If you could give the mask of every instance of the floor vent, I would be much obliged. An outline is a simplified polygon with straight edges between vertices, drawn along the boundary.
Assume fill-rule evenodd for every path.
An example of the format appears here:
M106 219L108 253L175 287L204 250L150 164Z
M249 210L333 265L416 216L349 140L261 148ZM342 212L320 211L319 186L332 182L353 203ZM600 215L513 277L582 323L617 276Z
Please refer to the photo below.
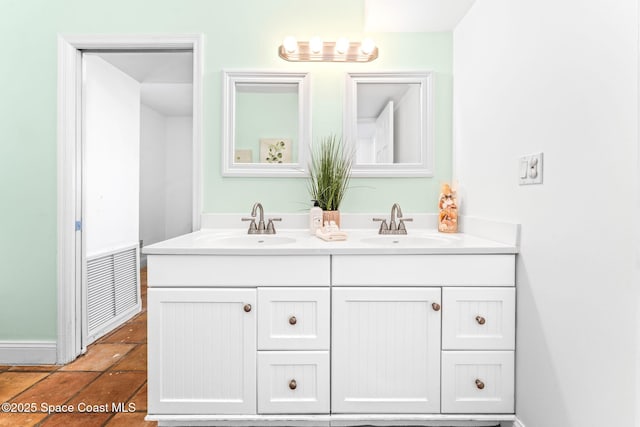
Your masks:
M87 260L87 335L90 341L93 341L110 330L117 325L117 320L123 317L139 304L138 247L133 247L120 252L103 255Z

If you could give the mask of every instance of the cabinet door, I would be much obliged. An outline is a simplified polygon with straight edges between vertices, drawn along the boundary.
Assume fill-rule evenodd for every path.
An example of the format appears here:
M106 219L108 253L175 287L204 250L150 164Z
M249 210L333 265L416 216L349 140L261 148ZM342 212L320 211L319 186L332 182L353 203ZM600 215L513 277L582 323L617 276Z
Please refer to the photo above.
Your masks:
M148 413L153 414L256 414L256 318L255 311L256 289L148 289L148 397Z
M332 296L332 413L437 413L440 409L440 288L395 288L333 288Z

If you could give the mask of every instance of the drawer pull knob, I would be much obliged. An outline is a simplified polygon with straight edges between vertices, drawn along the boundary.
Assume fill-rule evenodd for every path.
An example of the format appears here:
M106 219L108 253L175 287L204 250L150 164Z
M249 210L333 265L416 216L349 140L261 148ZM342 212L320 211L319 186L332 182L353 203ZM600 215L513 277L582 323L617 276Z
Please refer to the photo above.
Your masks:
M476 379L475 382L477 388L481 390L484 389L485 385L480 379Z
M435 302L433 303L432 304L432 309L435 311L440 311L441 307L441 305Z
M251 311L252 309L252 308L251 304L245 304L243 308L246 313L247 311L247 313Z
M486 323L486 319L483 317L478 315L475 319L479 325L484 325Z
M291 316L289 319L289 324L291 325L295 325L297 322L297 320L295 316Z
M297 387L297 383L295 379L292 379L289 383L289 387L291 390L295 390Z

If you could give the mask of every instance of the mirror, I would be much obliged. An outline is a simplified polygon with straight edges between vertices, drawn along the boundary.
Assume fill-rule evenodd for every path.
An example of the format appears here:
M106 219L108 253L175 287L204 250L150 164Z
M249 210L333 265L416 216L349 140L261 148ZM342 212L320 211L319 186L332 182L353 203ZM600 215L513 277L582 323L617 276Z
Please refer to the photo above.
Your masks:
M309 121L310 104L308 73L291 73L260 71L223 71L223 137L222 142L223 176L303 176L306 172L306 158L305 147L309 146L311 131Z
M346 79L346 97L344 121L344 136L353 146L355 157L352 171L354 176L433 176L433 141L432 74L428 72L370 72L366 73L348 73Z

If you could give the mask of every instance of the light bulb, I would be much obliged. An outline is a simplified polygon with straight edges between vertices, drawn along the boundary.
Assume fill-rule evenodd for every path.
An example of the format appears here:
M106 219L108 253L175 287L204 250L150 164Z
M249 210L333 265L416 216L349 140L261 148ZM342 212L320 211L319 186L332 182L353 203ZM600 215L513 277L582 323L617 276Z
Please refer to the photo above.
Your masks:
M375 48L375 44L373 40L370 38L364 38L361 43L360 50L362 54L367 55L371 54Z
M339 38L336 42L335 49L337 53L342 54L346 53L348 51L349 47L349 43L348 39L343 37L344 38Z
M312 37L309 42L309 46L312 53L317 54L321 52L322 51L323 43L321 38L319 37Z
M292 53L296 52L298 47L296 38L292 36L288 36L283 40L283 44L284 48L287 53Z

